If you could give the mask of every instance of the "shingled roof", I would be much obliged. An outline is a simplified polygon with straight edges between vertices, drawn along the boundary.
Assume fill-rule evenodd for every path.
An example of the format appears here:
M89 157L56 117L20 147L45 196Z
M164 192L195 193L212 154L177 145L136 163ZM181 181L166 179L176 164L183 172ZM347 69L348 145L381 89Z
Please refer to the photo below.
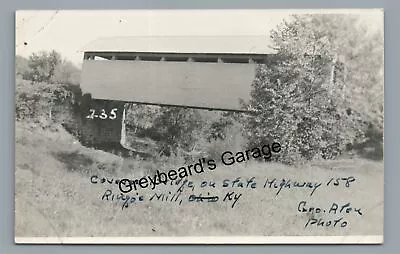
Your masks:
M88 44L81 49L82 52L141 52L164 53L174 53L219 54L246 54L250 55L255 54L260 54L264 55L269 54L274 54L274 50L270 48L271 43L269 38L266 34L265 36L142 36L120 37L102 37Z

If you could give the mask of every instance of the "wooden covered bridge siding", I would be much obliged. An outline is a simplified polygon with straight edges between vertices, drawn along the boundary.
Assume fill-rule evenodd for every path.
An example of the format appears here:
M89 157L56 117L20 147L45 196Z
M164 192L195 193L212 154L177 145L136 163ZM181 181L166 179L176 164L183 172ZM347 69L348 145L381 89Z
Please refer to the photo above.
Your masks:
M181 106L225 110L243 110L240 106L239 100L249 101L251 84L255 76L255 63L242 64L228 63L196 62L144 61L130 61L116 60L106 61L86 60L83 65L82 84L83 92L92 94L92 98L108 100L115 100L148 104Z
M125 102L154 105L176 106L205 109L232 111L243 111L240 101L247 102L250 98L251 85L255 77L256 63L264 63L268 60L266 52L246 52L247 48L251 49L256 47L245 46L243 51L243 44L246 40L240 41L242 49L236 50L232 53L217 50L232 47L232 45L217 45L217 49L206 54L204 50L199 53L192 49L183 47L182 52L172 50L160 44L173 45L178 42L175 38L160 42L160 39L154 40L147 38L134 48L142 49L137 51L129 49L134 41L126 41L122 39L112 40L114 47L103 41L87 48L84 52L84 60L82 70L81 86L83 94L90 94L92 103L97 107L105 106L109 109L108 103L120 102L119 107ZM123 128L122 115L118 115L118 119L103 121L99 119L86 121L84 136L96 142L102 142L121 140L121 128ZM149 45L158 45L159 49L148 49ZM204 44L208 43L211 39L205 39ZM106 132L114 134L106 136ZM192 46L198 44L188 44ZM262 43L259 39L258 44Z

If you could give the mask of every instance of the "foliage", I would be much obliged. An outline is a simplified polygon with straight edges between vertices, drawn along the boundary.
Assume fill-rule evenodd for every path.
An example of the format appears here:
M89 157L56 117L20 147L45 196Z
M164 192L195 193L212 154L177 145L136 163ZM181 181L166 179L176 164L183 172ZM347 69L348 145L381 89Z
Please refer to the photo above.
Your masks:
M53 83L58 83L72 85L79 85L80 83L80 69L78 68L73 64L70 61L64 60L59 64L57 65L54 71L54 75L52 76L51 81Z
M196 133L200 133L202 122L198 110L175 107L170 107L140 106L136 105L128 110L126 120L127 128L131 130L134 129L133 133L139 137L148 137L156 141L159 146L160 153L169 156L169 155L178 153L180 150L187 151L192 149L196 141Z
M154 124L154 119L159 116L160 116L161 112L161 108L156 106L152 106L137 104L131 104L127 107L126 116L126 123L127 127L131 129L137 136L144 136L144 130L151 128Z
M369 92L372 87L374 91L382 91L381 75L383 66L382 57L383 51L378 48L371 52L372 45L380 45L379 36L367 34L358 23L356 18L348 15L303 15L293 17L292 21L283 23L277 30L273 31L271 37L277 50L276 63L269 65L259 65L257 74L252 86L251 100L247 108L257 113L247 117L244 124L251 146L266 142L279 141L284 147L280 160L289 163L303 159L312 159L317 157L332 158L343 152L348 145L361 140L368 124L374 119L378 126L383 119L382 98L370 96L361 97ZM373 80L367 83L365 76ZM375 106L375 111L369 110ZM377 98L372 103L372 98Z
M26 71L27 71L29 67L28 66L28 59L24 58L25 57L19 56L17 55L15 59L15 68L16 76L21 78Z
M204 157L217 158L227 150L240 150L243 146L243 137L241 136L240 125L229 113L225 113L175 107L163 108L164 107L141 105L135 105L128 108L126 116L126 127L133 144L137 140L147 141L149 147L153 147L149 140L154 140L158 146L158 153L167 157L180 157L189 160L193 160Z
M30 55L28 59L24 58L20 56L16 56L16 74L26 80L30 80L34 82L41 82L54 83L71 84L78 85L80 82L80 69L78 68L68 60L62 59L61 54L53 50L52 52L42 51Z
M245 140L242 134L242 126L239 122L235 120L231 114L223 114L216 120L211 120L207 121L203 128L203 133L202 138L199 139L198 143L198 149L203 150L206 157L219 160L221 154L227 151L242 151L245 146Z
M74 127L76 124L76 118L72 115L77 113L76 106L80 96L80 92L79 82L80 70L67 60L62 60L61 55L54 50L50 52L42 51L38 53L34 53L27 59L21 56L16 56L15 62L16 66L16 121L25 120L38 124L43 127L50 127L54 122L66 124L66 122L71 123Z
M32 121L44 127L49 127L54 121L61 121L63 120L58 118L65 118L69 116L66 114L68 102L72 97L72 93L70 89L64 85L58 84L50 84L42 82L33 85L29 82L17 78L16 87L16 120L19 121L23 120ZM54 112L61 109L63 112L54 115Z
M61 56L59 53L54 50L50 52L42 51L38 53L33 53L29 58L28 66L29 68L23 75L23 79L31 80L35 82L50 82L54 75L57 65L61 64L62 61Z

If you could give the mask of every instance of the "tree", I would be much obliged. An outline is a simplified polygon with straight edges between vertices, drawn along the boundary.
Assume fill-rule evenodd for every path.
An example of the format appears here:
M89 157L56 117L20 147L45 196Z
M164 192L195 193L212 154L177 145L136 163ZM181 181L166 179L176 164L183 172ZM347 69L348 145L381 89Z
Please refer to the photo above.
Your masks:
M172 154L176 154L182 151L191 151L194 145L199 137L203 124L202 118L198 111L199 110L176 107L159 107L143 105L136 105L133 107L129 107L127 111L126 122L127 131L138 137L147 137L157 142L161 154L168 156Z
M33 53L29 58L28 65L29 69L23 74L23 78L29 80L36 82L50 82L55 73L57 66L62 63L61 55L54 50L50 52L42 51L38 53Z
M64 59L58 64L57 64L52 77L50 81L53 83L59 83L71 85L79 85L80 83L80 69L76 67L73 63L69 61Z
M199 112L194 109L190 109L175 107L169 108L161 108L161 112L160 116L154 119L154 124L152 130L153 135L152 138L161 144L162 152L167 156L174 153L176 154L180 151L191 151L196 141L196 133L201 131L202 121Z
M381 74L383 50L378 49L371 51L374 45L380 45L379 36L366 33L364 27L360 26L357 17L349 15L295 15L291 21L286 21L270 34L277 53L274 64L259 66L252 86L251 99L246 107L258 113L246 119L245 128L251 145L278 140L283 143L284 148L280 160L289 163L296 161L302 158L311 159L316 157L333 158L345 150L346 146L361 138L368 123L379 117L380 111L379 107L383 100L376 100L375 104L371 103L373 96L363 97L359 95L371 93L367 89L382 90L381 83L376 81L381 80ZM378 114L371 116L371 106L366 109L361 106L366 104L376 106ZM373 80L367 83L365 76Z

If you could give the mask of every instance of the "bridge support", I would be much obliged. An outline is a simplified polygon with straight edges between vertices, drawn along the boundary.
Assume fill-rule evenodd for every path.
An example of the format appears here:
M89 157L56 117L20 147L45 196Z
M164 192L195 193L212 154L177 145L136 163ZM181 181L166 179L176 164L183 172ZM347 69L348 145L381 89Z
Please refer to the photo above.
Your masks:
M128 151L120 143L125 141L124 136L125 131L124 116L124 102L118 101L104 100L92 99L89 94L85 94L82 99L81 106L81 122L80 141L83 145L103 150L117 154L122 153L127 153Z

